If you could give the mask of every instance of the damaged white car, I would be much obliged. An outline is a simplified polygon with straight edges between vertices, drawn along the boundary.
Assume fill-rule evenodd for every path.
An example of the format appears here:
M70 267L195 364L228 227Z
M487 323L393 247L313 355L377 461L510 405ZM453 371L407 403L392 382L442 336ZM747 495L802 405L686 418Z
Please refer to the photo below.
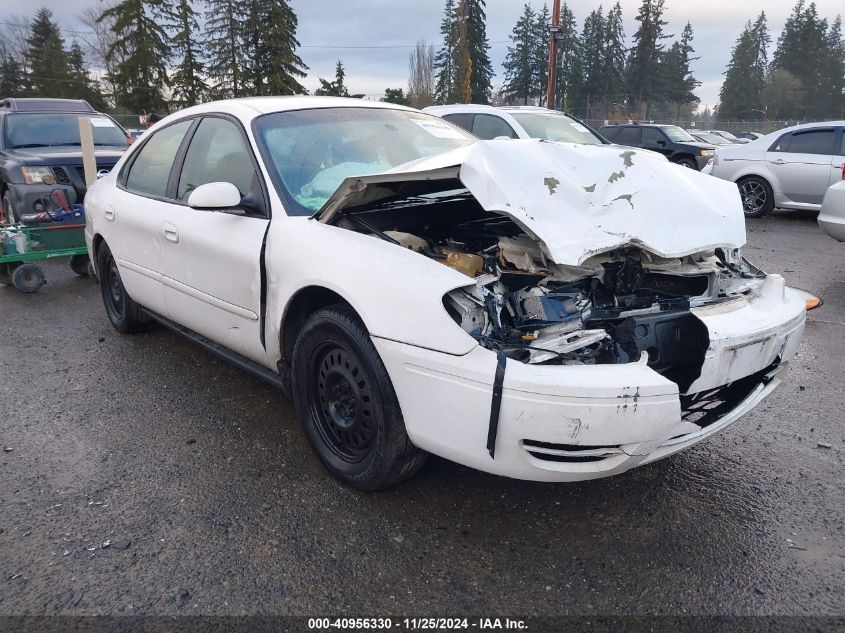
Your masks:
M479 141L443 120L399 106L326 98L249 98L205 104L171 115L151 129L87 195L87 236L108 316L118 331L131 332L160 321L290 392L307 436L328 471L357 488L378 489L413 475L429 452L490 473L531 480L572 481L616 474L686 448L733 423L775 389L799 346L805 320L805 299L778 275L763 273L740 255L745 237L743 210L735 186L670 164L650 153L609 145L584 145L527 140Z

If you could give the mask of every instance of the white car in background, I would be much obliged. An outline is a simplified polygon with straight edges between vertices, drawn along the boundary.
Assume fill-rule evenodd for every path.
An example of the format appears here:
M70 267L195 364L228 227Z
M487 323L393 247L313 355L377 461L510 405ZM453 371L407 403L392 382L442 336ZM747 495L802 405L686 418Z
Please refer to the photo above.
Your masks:
M609 142L585 124L570 116L561 112L534 106L509 106L495 107L487 105L467 104L448 105L427 107L423 111L440 117L469 131L482 140L489 140L505 138L518 139L536 139L597 145Z
M842 167L842 180L828 188L824 198L818 219L818 223L820 227L824 232L838 241L845 242L845 166Z
M613 475L683 450L734 423L777 387L799 345L806 317L804 298L776 274L765 274L742 257L746 226L734 186L628 148L531 140L480 141L445 120L401 106L348 99L309 97L259 97L202 104L165 117L136 142L110 172L91 186L86 199L86 241L97 270L106 313L116 330L132 333L159 321L292 394L305 435L328 470L347 484L372 491L413 475L429 452L487 472L528 480L573 481Z
M827 188L841 179L841 171L845 162L845 121L805 124L783 129L741 146L717 149L710 172L713 176L736 183L739 189L746 217L760 217L776 207L797 210L819 211Z

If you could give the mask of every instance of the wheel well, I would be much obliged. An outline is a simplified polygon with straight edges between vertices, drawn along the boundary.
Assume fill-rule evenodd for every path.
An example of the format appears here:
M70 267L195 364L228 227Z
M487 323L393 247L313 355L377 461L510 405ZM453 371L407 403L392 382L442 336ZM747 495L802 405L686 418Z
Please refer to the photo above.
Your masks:
M679 153L675 155L670 159L674 162L678 162L682 160L690 160L695 163L695 158L693 155L686 153Z
M764 182L771 190L772 188L771 182L765 177L757 174L746 174L736 180L735 184L739 185L742 182L751 178L755 178L760 180Z
M317 310L331 305L342 304L352 307L342 296L333 291L321 286L309 286L298 291L288 304L282 324L280 336L281 352L280 367L289 368L294 346L299 333L307 318Z
M100 234L96 234L93 239L93 260L95 267L96 265L99 249L104 240Z

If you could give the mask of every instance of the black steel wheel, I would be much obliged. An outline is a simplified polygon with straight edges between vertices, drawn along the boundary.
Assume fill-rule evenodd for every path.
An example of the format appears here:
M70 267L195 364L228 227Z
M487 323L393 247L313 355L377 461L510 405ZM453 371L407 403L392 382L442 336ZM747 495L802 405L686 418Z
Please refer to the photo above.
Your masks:
M737 183L742 201L743 209L745 216L755 218L760 217L771 211L774 206L774 201L772 189L768 182L762 178L755 176L751 176L741 180Z
M126 292L121 279L116 261L107 244L103 243L99 249L97 258L98 266L98 277L102 296L107 315L115 329L123 333L130 333L140 331L148 326L149 320L143 313L140 306L132 300Z
M362 490L377 490L394 484L414 474L423 464L428 454L412 445L406 433L401 411L388 374L365 328L351 309L339 305L318 310L307 319L297 337L292 356L292 390L297 411L306 436L325 467L334 475L346 483Z

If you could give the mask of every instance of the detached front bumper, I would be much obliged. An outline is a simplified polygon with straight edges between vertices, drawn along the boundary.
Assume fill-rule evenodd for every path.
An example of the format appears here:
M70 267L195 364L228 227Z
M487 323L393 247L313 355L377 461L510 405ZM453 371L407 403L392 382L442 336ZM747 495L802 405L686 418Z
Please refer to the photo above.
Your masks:
M622 365L530 365L509 359L505 371L494 459L486 450L493 384L497 362L495 353L479 347L464 356L457 357L375 337L374 342L391 376L410 439L419 447L456 462L494 474L537 481L573 481L610 476L687 448L735 422L777 387L799 345L805 318L803 298L784 287L782 277L771 275L757 298L727 306L719 313L698 315L708 328L711 341L698 383L705 386L691 394L679 395L677 385L650 369L645 360Z

